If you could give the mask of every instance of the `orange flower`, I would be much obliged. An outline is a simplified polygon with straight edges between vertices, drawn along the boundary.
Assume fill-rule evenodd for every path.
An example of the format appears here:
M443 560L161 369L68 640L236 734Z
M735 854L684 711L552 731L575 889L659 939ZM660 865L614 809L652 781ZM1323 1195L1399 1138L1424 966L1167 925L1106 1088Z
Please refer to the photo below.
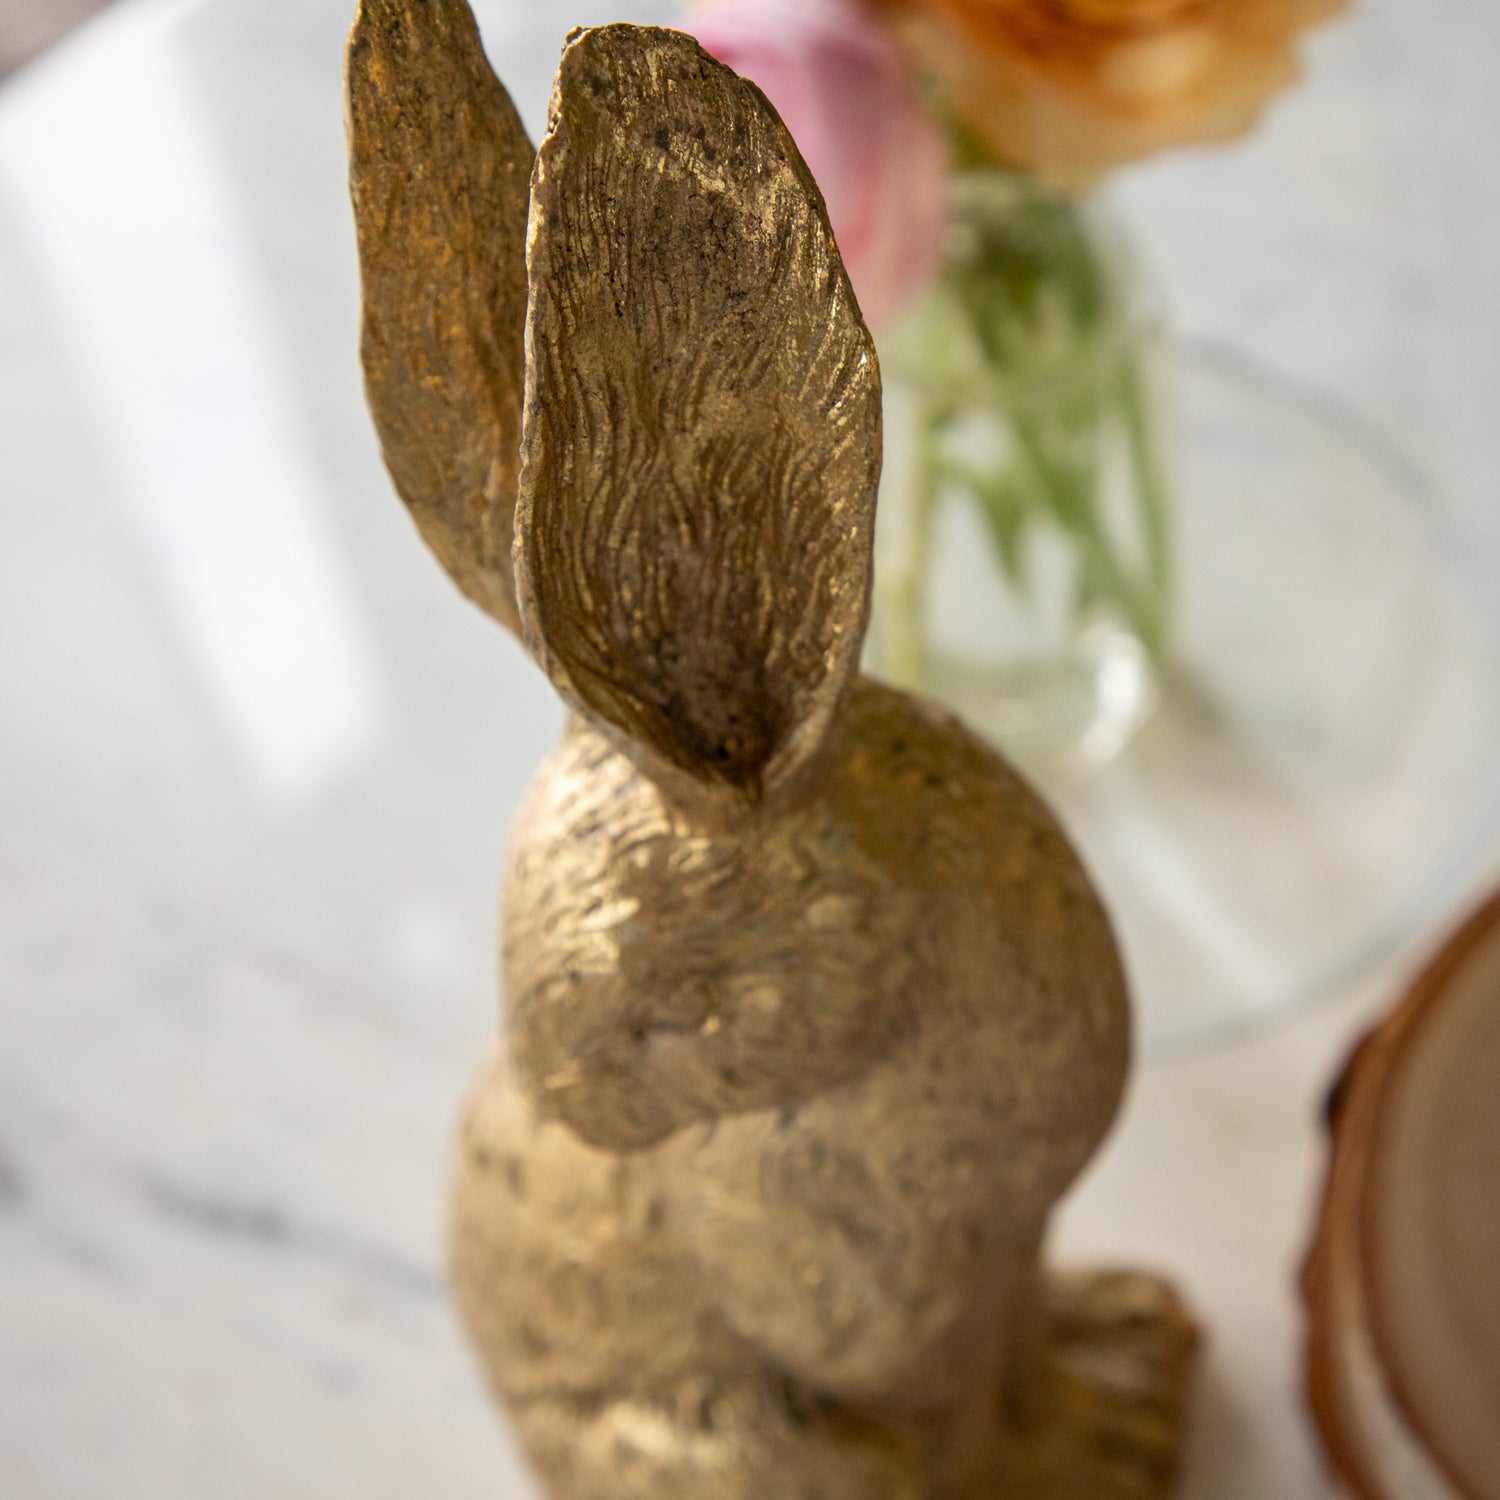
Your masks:
M1084 187L1110 168L1174 144L1228 139L1249 128L1271 96L1295 76L1298 33L1342 9L1345 0L878 0L896 21L923 66L944 90L957 118L1000 158L1058 187Z

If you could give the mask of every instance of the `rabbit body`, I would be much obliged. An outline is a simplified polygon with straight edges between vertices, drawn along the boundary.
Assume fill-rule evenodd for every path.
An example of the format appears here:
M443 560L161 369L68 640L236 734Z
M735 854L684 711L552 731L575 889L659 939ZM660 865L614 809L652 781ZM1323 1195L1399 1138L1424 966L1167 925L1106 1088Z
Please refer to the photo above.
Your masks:
M363 365L388 467L419 529L465 595L522 638L574 714L514 827L504 918L505 1042L477 1081L465 1115L452 1221L452 1273L463 1320L552 1500L1141 1500L1170 1486L1192 1330L1167 1287L1145 1277L1044 1278L1038 1264L1049 1210L1097 1145L1117 1109L1129 1055L1126 994L1107 920L1065 836L1020 778L947 714L858 674L870 597L881 412L878 360L842 266L819 190L766 97L677 32L617 25L574 34L562 56L545 136L535 151L485 55L466 0L360 0L348 56L351 175L364 290Z
M1007 1411L1036 1351L1037 1257L1049 1209L1096 1146L1116 1111L1129 1054L1126 996L1106 919L1076 858L1044 806L1003 763L946 714L895 690L862 680L832 731L818 788L748 826L717 833L693 825L598 732L575 720L535 783L514 834L504 937L510 1050L483 1073L467 1111L454 1211L453 1260L460 1305L494 1382L558 1497L728 1496L807 1493L929 1496L1004 1473ZM782 1433L789 1450L757 1463L745 1433ZM661 1464L650 1460L652 1424L676 1434Z

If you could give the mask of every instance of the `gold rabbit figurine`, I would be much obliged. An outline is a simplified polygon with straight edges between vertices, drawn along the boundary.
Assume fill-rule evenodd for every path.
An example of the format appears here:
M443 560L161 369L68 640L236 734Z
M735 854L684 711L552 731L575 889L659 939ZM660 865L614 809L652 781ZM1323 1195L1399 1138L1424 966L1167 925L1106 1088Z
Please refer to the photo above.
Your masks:
M464 1121L452 1225L452 1271L463 1318L552 1500L1108 1500L1168 1493L1194 1333L1169 1288L1148 1276L1047 1276L1039 1261L1049 1210L1096 1148L1115 1114L1128 1067L1128 1005L1109 924L1079 862L1048 811L1003 762L945 712L859 675L881 441L878 367L811 176L765 97L677 32L619 25L575 33L564 53L539 153L487 64L465 0L363 0L350 42L348 88L368 392L391 474L425 537L467 596L522 636L572 711L561 745L539 772L513 832L504 921L505 1043L479 1076Z

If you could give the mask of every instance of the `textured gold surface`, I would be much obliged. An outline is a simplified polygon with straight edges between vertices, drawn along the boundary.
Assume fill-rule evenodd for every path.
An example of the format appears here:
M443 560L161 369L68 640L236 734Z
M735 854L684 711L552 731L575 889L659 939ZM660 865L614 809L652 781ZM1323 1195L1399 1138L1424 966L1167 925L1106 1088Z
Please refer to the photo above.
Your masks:
M359 5L348 47L347 101L351 170L363 291L362 355L368 397L392 479L429 545L467 596L505 625L517 628L511 556L520 435L526 288L525 240L533 151L512 102L485 60L472 14L464 0L370 0Z
M817 745L857 665L866 619L880 432L879 384L873 347L859 316L817 190L785 129L763 95L676 34L660 32L644 47L633 28L607 27L580 37L564 54L533 187L524 472L517 521L522 608L529 636L563 696L619 732L618 742L752 801L792 777Z
M856 675L867 605L879 438L879 375L814 186L765 99L676 32L610 26L576 35L565 54L531 193L525 403L514 561L525 639L576 713L533 785L513 832L504 921L506 1040L478 1081L465 1116L451 1231L455 1292L476 1346L553 1500L1096 1500L1165 1494L1174 1464L1191 1329L1168 1291L1147 1277L1050 1284L1038 1264L1049 1211L1110 1126L1127 1071L1128 1005L1109 924L1069 844L1043 805L1000 759L944 712ZM431 57L425 27L456 37L451 6L365 2L360 25L385 38L386 57ZM451 57L422 87L481 77L476 37L471 59ZM403 112L365 117L371 141L404 135ZM454 575L484 558L491 534L475 523ZM402 251L448 265L445 246L416 239ZM366 282L367 304L420 277ZM357 28L350 90L367 87Z

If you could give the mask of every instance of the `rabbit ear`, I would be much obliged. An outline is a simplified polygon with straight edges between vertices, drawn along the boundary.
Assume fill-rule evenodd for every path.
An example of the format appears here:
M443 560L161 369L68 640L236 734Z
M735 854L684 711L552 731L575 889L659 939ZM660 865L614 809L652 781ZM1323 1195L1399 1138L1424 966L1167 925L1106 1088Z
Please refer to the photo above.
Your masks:
M672 769L742 805L783 788L815 753L855 673L867 617L881 432L876 358L833 241L822 198L782 123L762 94L676 31L611 25L575 35L564 55L534 178L529 250L528 375L515 557L525 637L567 700L636 752L654 775Z
M486 61L473 15L464 0L360 0L346 55L351 174L363 292L362 355L370 404L392 479L430 547L468 597L511 629L518 629L511 558L524 376L525 239L533 150L511 101Z

